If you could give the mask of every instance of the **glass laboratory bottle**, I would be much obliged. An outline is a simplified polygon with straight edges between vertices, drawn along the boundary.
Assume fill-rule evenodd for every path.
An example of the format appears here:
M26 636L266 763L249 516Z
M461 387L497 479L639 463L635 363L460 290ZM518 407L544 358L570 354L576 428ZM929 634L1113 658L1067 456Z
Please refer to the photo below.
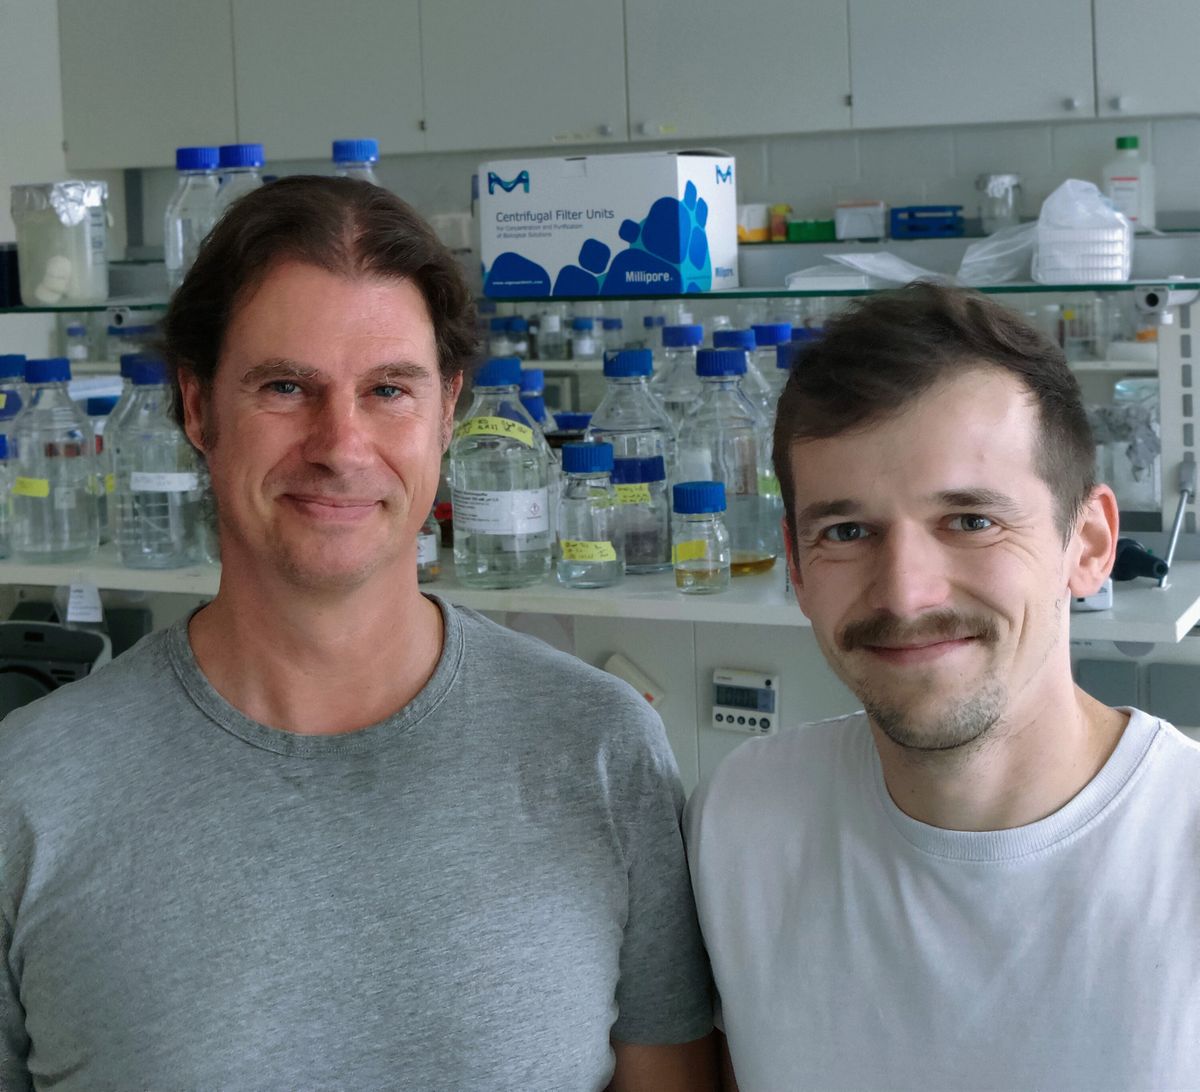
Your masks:
M620 532L618 507L611 480L613 449L609 443L571 443L562 448L564 478L558 512L559 556L556 567L557 581L567 587L594 588L610 586L619 582L624 575L624 553Z
M625 558L625 572L630 575L665 571L672 567L671 544L671 516L664 459L659 455L649 457L615 459L612 478L616 498Z
M606 388L603 398L592 415L587 434L589 440L612 443L615 460L662 456L669 470L674 465L676 440L673 422L651 391L649 384L653 366L653 354L648 348L606 353L603 366Z
M175 150L177 177L176 189L167 203L164 215L164 249L168 288L172 292L179 286L195 259L200 245L217 219L218 172L219 154L216 147L183 147Z
M265 161L263 147L261 143L245 143L219 146L219 165L220 181L215 201L217 218L237 198L261 186L263 182L261 171Z
M552 456L541 430L523 407L519 399L520 361L516 356L489 359L476 375L473 401L450 446L450 464L453 504L455 573L460 581L469 587L500 588L527 586L541 582L550 571L552 533L549 490Z
M696 371L696 352L703 340L703 327L698 324L663 326L661 365L655 372L651 384L651 391L658 399L670 418L677 433L688 415L699 402L701 390Z
M741 380L741 387L748 400L759 410L765 424L773 420L773 406L770 406L770 388L757 363L757 348L756 335L752 329L730 329L715 331L713 335L713 344L715 348L741 349L746 355L746 371Z
M431 511L419 531L417 538L417 575L418 583L430 583L436 581L440 575L439 547L440 543L440 526Z
M724 485L717 481L697 481L676 484L673 489L674 516L672 522L673 556L676 588L685 594L711 594L727 590L730 584L731 568L731 552L730 537L722 517L726 507Z
M761 404L769 425L774 422L777 401L787 377L787 363L781 375L778 364L779 356L779 346L789 344L792 337L792 327L790 323L755 324L752 328L755 336L756 346L752 359L764 384L765 392ZM790 361L790 357L785 354L785 360Z
M374 169L379 157L378 142L373 139L340 139L332 141L332 157L335 175L360 179L376 185L380 185Z

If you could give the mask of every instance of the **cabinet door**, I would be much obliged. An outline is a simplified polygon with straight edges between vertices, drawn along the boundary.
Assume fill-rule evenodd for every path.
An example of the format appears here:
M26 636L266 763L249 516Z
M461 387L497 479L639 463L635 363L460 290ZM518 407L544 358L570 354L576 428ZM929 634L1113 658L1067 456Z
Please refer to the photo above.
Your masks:
M1134 6L1126 0L1094 0L1098 111L1101 116L1200 113L1200 84L1196 76L1196 45L1200 38L1200 5L1194 0L1141 0Z
M232 42L229 0L190 0L186 3L167 3L162 0L59 0L59 27L67 165L73 170L173 165L176 146L227 143L236 137Z
M846 0L743 0L738 5L721 0L626 0L626 43L631 134L634 139L700 138L847 128L851 122L847 96L850 90Z
M627 139L622 0L522 0L517 5L488 0L422 0L421 35L428 143L429 150L480 150L557 144L600 143Z
M854 128L866 128L1031 120L1055 120L1094 115L1091 0L923 0L849 0Z
M337 0L233 0L233 11L239 139L264 142L268 160L312 158L330 159L332 139L377 138L382 153L423 151L419 0Z

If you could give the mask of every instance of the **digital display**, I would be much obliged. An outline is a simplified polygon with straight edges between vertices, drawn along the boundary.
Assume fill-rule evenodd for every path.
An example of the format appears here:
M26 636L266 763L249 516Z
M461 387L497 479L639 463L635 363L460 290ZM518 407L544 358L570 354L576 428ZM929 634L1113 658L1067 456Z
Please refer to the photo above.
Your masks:
M775 713L775 694L773 690L756 688L733 686L716 682L715 687L715 704L755 712Z

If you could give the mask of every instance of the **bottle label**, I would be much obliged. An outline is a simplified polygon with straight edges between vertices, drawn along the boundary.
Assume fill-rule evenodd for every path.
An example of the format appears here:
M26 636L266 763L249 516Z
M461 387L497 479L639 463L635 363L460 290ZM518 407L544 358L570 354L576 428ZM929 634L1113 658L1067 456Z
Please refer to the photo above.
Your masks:
M456 529L474 533L509 535L537 534L549 531L549 515L548 492L545 487L538 489L497 492L454 489L453 494L454 521Z
M563 560L578 562L616 562L617 556L614 545L607 541L600 542L592 541L562 540L560 544Z
M423 566L437 563L439 559L438 544L438 535L423 533L418 535L417 541L418 549L417 556L418 564Z
M1137 223L1140 192L1140 180L1135 177L1127 177L1111 176L1108 180L1108 195L1117 209L1133 222Z
M702 540L692 540L674 544L672 552L672 559L674 563L704 559L708 553L706 541Z
M12 489L14 495L19 496L43 499L48 498L50 494L50 484L48 479L43 479L23 477L16 477Z
M97 585L82 582L70 584L69 589L66 622L71 623L103 623L103 614L100 594Z
M104 475L104 490L106 494L112 494L115 490L115 474L110 472Z
M541 332L546 333L557 333L561 331L561 319L559 315L547 313L541 316L540 325Z
M7 404L7 400L8 396L6 392L0 392L0 411L4 410Z
M777 478L772 474L758 474L758 494L761 496L772 497L781 495L780 485Z
M651 497L649 483L623 483L614 486L617 503L622 505L643 504L651 504Z
M463 437L486 435L503 437L513 439L526 446L533 447L534 440L532 428L519 422L506 418L490 416L483 416L469 419L461 423L456 430L456 436Z
M177 493L189 492L198 489L198 475L194 472L178 472L162 473L136 472L130 474L130 489L134 492L154 492Z

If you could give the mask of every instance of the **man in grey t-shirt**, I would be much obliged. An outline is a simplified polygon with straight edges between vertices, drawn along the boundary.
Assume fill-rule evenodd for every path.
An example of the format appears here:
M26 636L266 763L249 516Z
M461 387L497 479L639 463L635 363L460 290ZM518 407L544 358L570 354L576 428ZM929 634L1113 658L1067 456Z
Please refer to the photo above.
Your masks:
M406 205L381 189L345 179L289 178L242 198L216 228L170 306L164 326L183 428L209 464L224 567L216 600L173 628L153 635L98 674L11 715L0 728L0 1088L113 1089L710 1089L712 1080L707 965L700 945L679 829L682 794L660 722L628 687L570 658L418 591L415 534L431 505L474 332L471 300L450 257Z

